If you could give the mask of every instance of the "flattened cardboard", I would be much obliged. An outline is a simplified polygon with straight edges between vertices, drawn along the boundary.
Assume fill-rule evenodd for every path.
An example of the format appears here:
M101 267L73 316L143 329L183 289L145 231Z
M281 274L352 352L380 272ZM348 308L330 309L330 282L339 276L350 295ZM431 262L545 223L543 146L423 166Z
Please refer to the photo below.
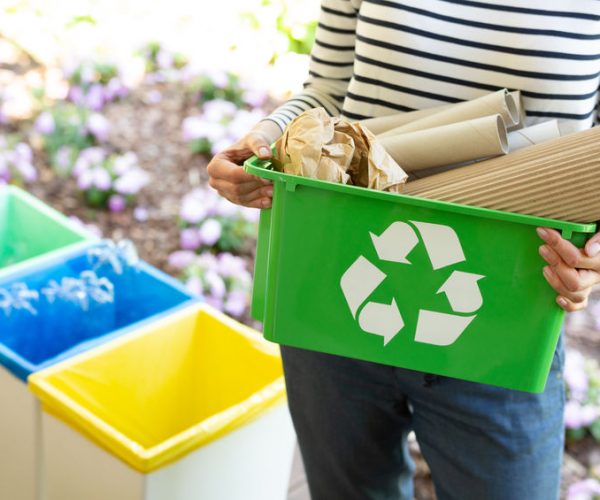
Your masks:
M584 223L600 220L600 146L600 128L594 128L527 147L505 156L488 160L460 169L446 172L406 184L403 193L434 199L526 214Z

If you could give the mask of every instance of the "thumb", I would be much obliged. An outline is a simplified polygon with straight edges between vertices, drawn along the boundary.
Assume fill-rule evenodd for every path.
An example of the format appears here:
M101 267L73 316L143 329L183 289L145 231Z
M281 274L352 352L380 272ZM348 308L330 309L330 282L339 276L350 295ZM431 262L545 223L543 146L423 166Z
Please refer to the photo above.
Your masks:
M585 248L586 254L590 257L597 257L600 253L600 231L587 241Z
M261 159L267 159L271 158L272 154L270 146L265 137L260 134L256 133L250 133L248 136L248 144L250 148L255 155Z

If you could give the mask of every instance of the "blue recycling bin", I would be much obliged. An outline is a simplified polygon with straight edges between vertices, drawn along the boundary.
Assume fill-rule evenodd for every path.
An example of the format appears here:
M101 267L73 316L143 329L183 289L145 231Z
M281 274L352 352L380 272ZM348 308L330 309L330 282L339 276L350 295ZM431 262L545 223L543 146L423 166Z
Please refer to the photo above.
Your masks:
M80 245L17 268L0 276L0 407L0 499L23 500L36 500L43 497L41 436L41 411L39 402L28 392L26 381L29 375L84 351L100 347L111 340L122 336L141 325L167 315L196 301L179 282L144 262L131 265L114 266L110 263L91 262L87 252L104 252L112 247L107 243L95 241L85 245ZM57 286L65 283L64 279L81 279L81 273L94 267L97 281L106 278L111 284L112 300L83 300L87 294L80 295L81 300L65 300L56 292ZM15 284L24 284L27 289L39 293L39 299L31 301L29 311L22 301L19 307L8 308L6 304L17 303L6 299L15 297ZM82 290L93 290L89 287Z
M129 327L140 322L153 320L174 309L196 300L178 281L141 260L134 266L124 265L122 269L115 269L106 261L94 271L99 278L107 278L114 287L114 298L112 302L101 303L91 300L83 307L81 303L54 298L52 302L42 292L53 281L59 285L64 278L78 278L82 272L93 268L88 253L91 249L108 249L107 243L101 242L77 249L72 254L64 255L18 271L0 279L0 290L11 290L15 284L24 283L28 289L39 291L39 300L32 302L35 312L25 309L14 309L8 314L0 307L0 363L20 379L26 380L28 375L126 332Z

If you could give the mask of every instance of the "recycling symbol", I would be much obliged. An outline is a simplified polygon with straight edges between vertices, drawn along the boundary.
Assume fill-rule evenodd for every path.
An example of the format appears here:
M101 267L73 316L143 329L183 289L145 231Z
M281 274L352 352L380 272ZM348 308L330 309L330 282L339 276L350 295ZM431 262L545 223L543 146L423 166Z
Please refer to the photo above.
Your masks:
M466 260L459 238L452 228L444 225L414 221L405 222L395 221L380 236L370 233L376 252L380 260L406 265L412 265L407 256L419 243L419 234L426 250L434 272ZM436 293L446 293L452 313L419 309L415 338L416 342L448 347L457 340L476 316L475 312L482 306L483 302L478 281L486 276L454 270ZM353 316L363 331L383 337L384 347L404 328L404 321L400 310L394 298L388 303L368 301L369 297L386 278L386 274L361 254L341 277L341 288Z

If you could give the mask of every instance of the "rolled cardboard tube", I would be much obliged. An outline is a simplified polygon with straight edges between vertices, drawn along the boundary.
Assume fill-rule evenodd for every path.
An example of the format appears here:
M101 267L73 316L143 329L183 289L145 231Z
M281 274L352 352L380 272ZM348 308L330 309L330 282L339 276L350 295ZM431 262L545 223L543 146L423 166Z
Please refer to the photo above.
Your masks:
M364 126L375 135L381 134L392 129L436 113L453 105L454 104L444 104L444 105L412 111L400 113L396 113L389 115L361 120L358 122Z
M490 115L500 114L506 126L509 127L519 124L519 110L513 96L505 89L468 101L464 101L450 106L435 113L410 122L378 135L383 136L394 135L422 130Z
M508 92L513 97L517 110L518 122L513 125L508 127L509 132L525 127L526 116L525 109L521 92L518 90Z
M492 182L500 176L505 175L514 175L510 169L525 170L532 164L539 168L545 165L554 166L557 160L555 155L559 155L561 162L576 161L584 161L591 156L585 148L579 148L578 144L582 142L577 133L563 138L557 138L541 144L519 150L506 156L476 163L458 169L437 174L432 176L407 183L403 191L406 194L425 196L421 193L431 193L438 189L446 189L450 186L458 186L461 191L470 181ZM565 150L565 143L569 145ZM542 146L543 153L539 153Z
M498 114L409 133L389 136L379 138L380 143L405 172L409 172L495 156L507 153L508 147L506 127L501 116Z
M560 132L557 120L550 120L538 124L512 131L508 133L508 146L509 152L513 152L519 149L544 142L548 140L560 137Z

